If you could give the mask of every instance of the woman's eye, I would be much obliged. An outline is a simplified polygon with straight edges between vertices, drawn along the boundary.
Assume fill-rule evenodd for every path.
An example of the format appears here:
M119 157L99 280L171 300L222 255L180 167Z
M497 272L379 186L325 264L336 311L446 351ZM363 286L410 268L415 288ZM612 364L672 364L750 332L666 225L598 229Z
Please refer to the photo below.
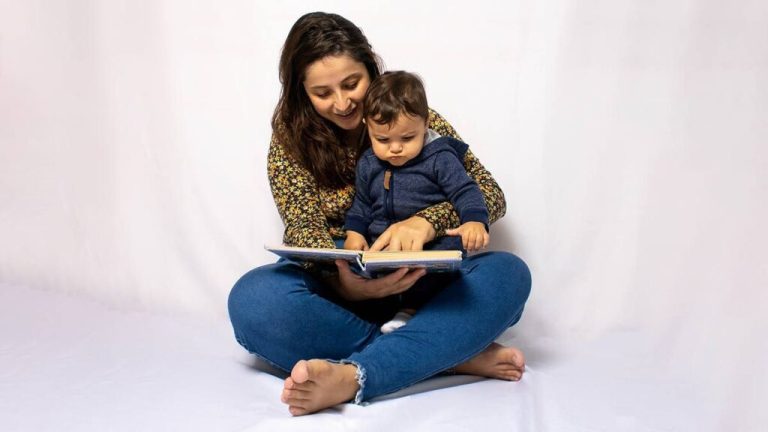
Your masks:
M329 96L331 94L327 92L325 93L316 94L317 97L321 98L325 98Z
M358 82L353 82L355 83L350 83L345 85L345 89L350 90L354 90L357 86Z

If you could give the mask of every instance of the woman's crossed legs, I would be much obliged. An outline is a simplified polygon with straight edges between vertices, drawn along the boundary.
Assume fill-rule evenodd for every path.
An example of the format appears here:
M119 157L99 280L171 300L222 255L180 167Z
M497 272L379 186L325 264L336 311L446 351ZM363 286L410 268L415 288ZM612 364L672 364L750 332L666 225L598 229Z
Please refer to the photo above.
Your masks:
M519 320L530 290L530 272L519 258L505 252L490 252L465 258L461 273L437 278L446 281L446 287L423 307L408 325L390 334L382 335L377 320L384 320L398 308L396 303L387 301L346 304L321 282L293 263L281 262L252 270L235 285L229 299L230 315L238 342L250 351L291 374L286 380L281 398L293 415L308 414L353 399L358 403L376 396L393 392L451 368L456 372L507 380L519 380L524 370L524 355L518 349L493 343L494 339Z

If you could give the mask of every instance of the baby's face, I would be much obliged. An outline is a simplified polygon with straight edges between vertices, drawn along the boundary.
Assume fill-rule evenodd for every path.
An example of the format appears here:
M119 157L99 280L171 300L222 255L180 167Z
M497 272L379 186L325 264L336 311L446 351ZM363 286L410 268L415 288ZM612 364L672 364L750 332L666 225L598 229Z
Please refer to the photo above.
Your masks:
M388 162L394 166L401 166L418 155L423 148L427 129L425 119L418 116L412 116L401 113L393 125L380 125L370 118L366 120L374 154L380 159Z

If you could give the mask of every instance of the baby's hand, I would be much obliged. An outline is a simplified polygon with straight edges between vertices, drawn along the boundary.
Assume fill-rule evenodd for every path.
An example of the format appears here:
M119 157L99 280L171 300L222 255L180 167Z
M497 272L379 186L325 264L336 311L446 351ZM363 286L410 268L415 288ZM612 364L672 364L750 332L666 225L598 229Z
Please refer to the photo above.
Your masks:
M366 240L364 236L356 232L352 231L346 231L346 239L344 243L344 249L353 250L368 250L368 245Z
M446 235L455 236L461 236L463 247L468 251L474 251L486 248L489 242L489 235L485 228L484 224L480 222L467 222L454 229L449 229L445 231Z

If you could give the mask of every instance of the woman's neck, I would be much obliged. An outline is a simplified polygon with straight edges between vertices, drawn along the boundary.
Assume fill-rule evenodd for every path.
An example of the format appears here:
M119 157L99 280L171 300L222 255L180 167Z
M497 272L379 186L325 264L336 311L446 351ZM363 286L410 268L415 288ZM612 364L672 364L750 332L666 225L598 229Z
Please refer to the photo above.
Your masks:
M343 131L341 138L345 147L357 147L363 137L362 135L365 131L365 124L361 122L359 126L352 130L347 131Z

